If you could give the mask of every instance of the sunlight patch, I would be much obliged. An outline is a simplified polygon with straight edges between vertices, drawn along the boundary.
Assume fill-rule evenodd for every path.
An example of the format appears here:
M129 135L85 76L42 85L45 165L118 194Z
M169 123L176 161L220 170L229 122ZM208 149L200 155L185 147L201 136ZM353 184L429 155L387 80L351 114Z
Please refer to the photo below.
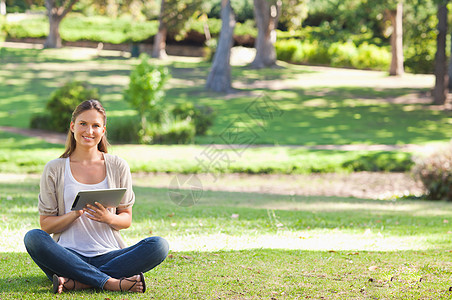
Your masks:
M378 232L374 233L369 229L360 234L356 233L346 233L333 230L318 232L283 232L272 234L250 234L233 236L224 234L216 234L200 236L199 235L179 236L168 238L171 250L176 251L209 251L232 250L261 249L259 248L272 249L303 250L322 251L346 251L351 250L358 251L382 251L415 250L426 250L435 246L427 241L435 237L417 236L385 236Z

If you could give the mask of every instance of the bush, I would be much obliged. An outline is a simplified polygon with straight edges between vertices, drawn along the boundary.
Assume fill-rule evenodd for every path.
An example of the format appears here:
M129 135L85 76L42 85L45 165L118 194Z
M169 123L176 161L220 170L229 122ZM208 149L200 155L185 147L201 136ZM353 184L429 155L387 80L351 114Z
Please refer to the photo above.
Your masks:
M278 59L296 63L305 63L327 65L331 65L335 67L353 67L359 69L368 69L385 70L389 68L391 56L389 52L386 48L377 46L372 44L363 43L357 48L353 42L337 42L333 43L313 41L306 40L302 41L295 39L278 40L275 46Z
M53 92L46 106L47 112L43 114L36 114L32 116L30 123L30 128L35 128L55 131L60 132L68 132L73 110L83 101L91 99L99 99L99 97L97 89L91 89L86 82L76 81L72 81L67 83L62 87Z
M190 102L184 102L186 103L176 105L171 111L175 118L178 118L182 120L188 119L188 120L193 122L195 127L196 135L206 135L207 131L213 124L215 114L212 108L208 106L202 105L194 105Z
M356 172L362 171L379 172L383 171L386 172L402 172L409 171L412 167L414 163L411 158L411 154L403 152L378 152L371 154L363 155L355 159L344 162L342 165L345 169L349 169Z
M427 191L427 198L431 200L443 200L452 201L452 141L448 146L433 153L426 157L416 159L416 163L413 169L414 176L422 182Z
M161 124L153 123L148 124L148 128L147 131L149 135L150 139L149 143L156 144L188 144L193 143L195 135L195 128L193 123L188 119L180 120L169 115L165 119Z
M391 54L384 48L376 46L371 44L363 43L358 47L358 51L357 56L352 59L352 63L353 67L361 69L368 69L385 70L389 69L391 58Z
M52 117L49 113L46 113L42 114L33 114L30 120L30 128L33 128L47 130L54 130L52 123Z
M132 118L122 118L113 122L108 122L107 127L108 139L115 143L121 143L134 144L138 143L140 139L138 133L140 129L140 121L138 117Z
M51 95L51 97L46 106L52 118L51 123L54 131L61 132L68 132L73 110L83 101L91 99L99 99L99 95L97 89L90 88L86 82L76 81L72 81L67 83L62 87L54 91Z
M140 124L141 128L139 134L141 138L141 142L146 143L150 142L151 135L147 131L149 121L160 121L160 116L163 111L163 98L165 94L164 87L170 76L167 67L157 66L149 62L149 56L144 53L140 55L140 62L132 71L130 75L130 81L129 86L124 92L124 98L138 113L140 120Z
M6 17L1 15L0 16L0 43L4 41L6 36Z
M294 39L291 39L287 40L277 41L275 44L275 49L277 54L277 58L280 60L287 61L293 61L293 57L298 48L300 48L300 42Z
M336 67L351 67L353 66L352 62L354 58L358 55L358 51L356 45L352 42L342 43L339 42L331 44L328 50L328 54L331 58L331 66Z

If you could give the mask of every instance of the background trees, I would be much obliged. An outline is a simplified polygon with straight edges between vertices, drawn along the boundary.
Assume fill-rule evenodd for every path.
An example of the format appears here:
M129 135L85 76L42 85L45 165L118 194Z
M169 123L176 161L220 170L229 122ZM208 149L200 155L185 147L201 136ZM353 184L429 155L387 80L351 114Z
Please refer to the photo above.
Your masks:
M45 5L47 9L47 13L49 20L49 33L45 43L43 47L50 48L60 48L62 45L59 29L60 24L62 20L72 9L74 5L78 0L46 0Z
M232 88L231 81L230 55L233 42L233 33L236 22L234 12L232 8L230 0L222 0L221 5L222 26L218 44L214 57L211 69L208 76L206 85L207 89L217 92L230 92Z

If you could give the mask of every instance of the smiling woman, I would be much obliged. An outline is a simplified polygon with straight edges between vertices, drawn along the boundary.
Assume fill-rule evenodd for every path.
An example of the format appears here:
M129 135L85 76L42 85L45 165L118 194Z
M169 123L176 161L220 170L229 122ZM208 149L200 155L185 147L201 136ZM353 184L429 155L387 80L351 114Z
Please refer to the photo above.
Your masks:
M168 251L168 243L160 237L148 237L131 247L127 248L118 231L130 227L132 220L132 207L135 201L130 170L126 162L118 157L107 153L108 143L106 137L106 112L98 100L88 100L81 103L73 112L66 144L66 149L62 156L47 163L41 178L38 207L40 216L40 229L31 230L25 235L24 244L31 257L53 283L53 293L60 293L72 290L95 288L116 291L145 292L146 288L143 272L147 272L157 266L166 258ZM71 210L72 203L80 190L99 190L108 188L126 188L127 190L118 207L109 209L98 203L88 205L82 210Z

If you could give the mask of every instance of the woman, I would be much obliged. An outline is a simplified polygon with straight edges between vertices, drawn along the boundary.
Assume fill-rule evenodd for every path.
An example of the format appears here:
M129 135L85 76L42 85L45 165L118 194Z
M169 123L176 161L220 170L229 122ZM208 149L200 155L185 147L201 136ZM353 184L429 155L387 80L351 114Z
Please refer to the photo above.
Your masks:
M106 113L98 100L88 100L80 104L73 113L68 134L65 152L58 158L47 163L41 178L38 208L41 228L29 231L24 238L26 248L31 257L53 283L54 293L90 288L97 288L114 291L145 292L146 288L143 273L159 265L168 255L168 243L161 237L149 237L130 247L126 248L119 234L119 230L130 227L132 219L132 206L135 200L132 185L130 170L126 162L118 157L107 153L106 126ZM127 190L117 209L105 208L99 202L94 206L89 205L80 211L71 211L71 205L78 191L125 187Z

